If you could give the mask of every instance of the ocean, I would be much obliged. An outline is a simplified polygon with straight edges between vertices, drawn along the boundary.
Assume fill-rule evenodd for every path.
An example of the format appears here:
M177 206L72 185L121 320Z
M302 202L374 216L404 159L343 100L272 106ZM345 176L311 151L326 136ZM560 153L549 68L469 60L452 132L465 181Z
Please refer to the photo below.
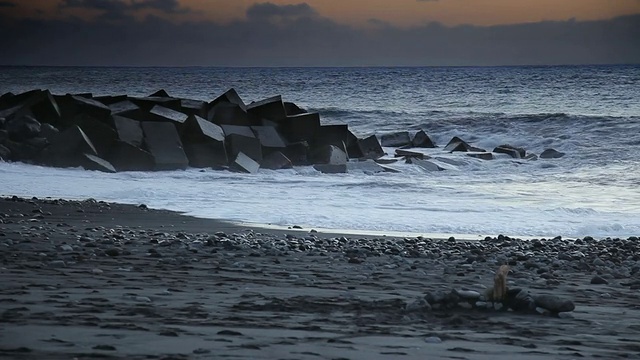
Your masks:
M375 173L321 174L309 166L277 171L262 170L253 176L222 171L191 169L185 171L104 173L71 169L57 169L14 163L0 163L0 194L77 199L89 198L175 210L199 217L224 219L240 223L286 227L296 225L306 228L349 230L384 235L456 235L474 239L501 234L520 237L617 237L640 236L640 65L621 66L468 67L380 68L206 68L0 67L0 93L25 91L37 88L48 89L57 94L90 92L96 95L125 94L143 96L164 88L171 96L210 100L233 86L247 103L279 94L309 111L319 111L322 124L346 124L358 137L424 129L440 147L428 150L447 170L429 173L412 164L397 163L392 165L399 173ZM567 153L563 158L532 161L515 160L505 156L486 162L457 153L449 154L441 148L455 135L474 145L489 150L504 143L519 146L537 154L549 147Z

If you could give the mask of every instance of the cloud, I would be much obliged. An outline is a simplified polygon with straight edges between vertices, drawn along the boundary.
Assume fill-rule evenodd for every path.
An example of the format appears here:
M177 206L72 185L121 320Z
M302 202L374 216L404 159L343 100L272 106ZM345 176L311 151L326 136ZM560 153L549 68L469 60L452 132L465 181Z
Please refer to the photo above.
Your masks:
M17 6L17 4L7 1L0 1L0 8L12 8Z
M289 5L278 5L268 2L263 3L257 3L250 6L246 11L247 18L251 20L261 20L265 19L270 20L277 18L293 19L297 18L314 17L318 15L314 9L306 3L302 3Z
M60 9L75 8L94 10L98 10L102 12L101 19L122 19L129 18L130 13L137 10L156 10L167 14L186 13L190 11L188 8L182 8L177 0L135 0L132 2L126 2L122 0L63 0L59 7Z
M206 21L192 21L177 23L152 15L142 18L124 17L117 23L101 17L91 21L78 18L54 19L28 19L4 21L7 15L0 15L0 36L3 40L0 64L27 65L233 66L361 66L486 65L628 63L640 63L640 48L637 41L640 36L640 14L599 21L566 21L494 26L462 26L450 27L435 23L406 28L374 21L362 29L341 24L320 15L309 4L279 5L264 3L248 7L245 19L223 24ZM131 2L96 0L66 0L68 6L85 6L120 15L132 11L132 7L151 6L156 10L165 7L170 11L176 11L171 2L141 1Z

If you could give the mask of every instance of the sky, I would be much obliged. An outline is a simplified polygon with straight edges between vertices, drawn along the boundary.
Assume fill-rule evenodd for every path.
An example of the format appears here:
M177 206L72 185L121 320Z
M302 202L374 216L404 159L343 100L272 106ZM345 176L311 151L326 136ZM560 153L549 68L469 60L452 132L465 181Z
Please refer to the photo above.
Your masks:
M259 2L248 0L0 0L0 36L3 40L0 65L190 66L349 66L516 65L640 63L640 0L311 0Z

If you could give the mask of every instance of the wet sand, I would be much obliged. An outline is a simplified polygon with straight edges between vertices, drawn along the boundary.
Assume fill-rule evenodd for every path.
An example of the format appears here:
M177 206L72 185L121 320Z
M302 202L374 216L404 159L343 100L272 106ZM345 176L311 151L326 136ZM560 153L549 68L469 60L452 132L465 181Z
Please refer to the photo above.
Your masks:
M143 207L88 201L5 198L0 200L0 357L4 359L363 359L513 359L640 358L640 243L635 239L570 239L520 240L504 237L471 242L439 239L382 237L316 233L303 230L248 228L221 221L189 217L173 212L147 209ZM495 271L502 264L510 264L509 288L524 288L535 294L550 294L574 301L575 311L558 314L522 313L484 308L431 309L411 306L431 292L465 289L484 293L492 284Z

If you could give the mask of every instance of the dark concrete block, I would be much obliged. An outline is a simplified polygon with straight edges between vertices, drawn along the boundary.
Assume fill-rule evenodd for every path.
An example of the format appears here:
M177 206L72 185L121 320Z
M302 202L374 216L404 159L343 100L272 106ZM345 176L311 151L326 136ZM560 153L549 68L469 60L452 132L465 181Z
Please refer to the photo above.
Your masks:
M40 122L33 117L28 115L22 116L15 117L5 123L5 128L10 139L16 141L22 141L38 136L41 130L41 126Z
M247 126L227 125L221 125L222 128L226 137L227 136L234 134L252 138L255 138L255 134L251 128L251 127Z
M279 150L284 149L286 145L285 141L275 127L267 126L253 126L251 128L256 136L259 140L263 148L263 153L267 153L275 150Z
M358 145L362 154L364 158L373 159L377 159L385 155L385 153L380 144L376 136L372 135L366 138L358 140Z
M493 152L495 153L499 153L506 154L516 159L523 158L526 156L526 150L523 148L512 146L513 145L504 144L494 148Z
M184 151L182 143L175 125L170 122L141 122L144 135L144 145L154 158L154 170L166 170L185 169L188 167L189 161Z
M243 153L255 161L259 163L263 160L262 147L260 141L254 137L249 137L235 133L231 133L225 137L225 142L229 159L235 159L239 153Z
M82 113L75 116L73 122L78 125L89 138L97 151L98 156L104 157L108 154L113 143L118 139L118 135L115 130L103 122L87 114Z
M59 130L54 126L50 124L47 123L41 124L40 134L39 132L38 137L43 137L50 141L56 136L59 134Z
M450 152L465 152L470 151L471 146L459 137L455 136L448 143L445 147L444 150Z
M415 158L407 158L407 163L413 164L418 166L428 171L442 171L445 169L432 162L427 160L423 160Z
M261 119L278 120L286 118L287 115L281 95L278 95L273 97L262 100L257 102L253 102L247 106L247 113L256 118Z
M310 165L311 163L308 156L310 149L308 143L304 141L287 144L289 145L282 151L285 156L290 159L293 165L300 166Z
M126 95L117 95L113 96L99 96L93 97L93 99L102 103L105 105L109 106L116 103L123 102L128 100L128 96Z
M118 139L124 142L129 143L136 147L141 147L143 142L144 136L140 122L135 120L120 116L113 116L112 118Z
M97 155L97 151L88 136L82 130L79 126L74 125L61 132L57 136L50 140L50 145L41 153L38 161L46 165L60 167L73 167L80 166L83 161L83 154Z
M267 169L275 170L292 168L293 166L291 160L284 155L281 151L274 151L264 157L261 163L261 167Z
M181 103L180 99L173 98L167 97L130 97L129 100L140 107L143 111L150 111L154 106L159 105L163 107L178 111L181 107Z
M245 114L247 112L247 108L244 102L233 87L225 92L209 103L209 107L214 107L221 103L236 104Z
M196 115L191 115L186 121L182 137L185 142L203 142L212 140L218 142L224 142L225 134L223 128L213 123L207 121Z
M326 174L347 173L347 165L345 164L317 164L313 165L314 169L321 172Z
M39 93L29 98L24 106L29 108L31 113L39 122L44 123L58 124L61 118L61 113L56 101L50 92L47 90Z
M396 149L395 152L395 156L398 157L412 158L423 159L427 159L431 157L427 155L419 152L411 151L403 149Z
M11 153L10 149L1 144L0 145L0 161L9 161L11 157Z
M9 150L9 157L4 160L15 161L19 161L27 163L31 163L38 157L41 152L40 149L35 147L27 142L18 142L7 139L1 144Z
M325 145L320 147L313 149L311 155L311 159L314 164L324 164L341 165L346 164L347 160L347 154L343 150L338 147L334 145Z
M307 112L306 110L301 108L294 103L290 102L284 102L285 111L287 116L291 116L303 114Z
M161 89L149 95L149 97L157 97L168 98L172 97L163 89Z
M547 159L560 158L566 155L565 154L565 153L557 151L557 150L550 148L551 149L546 149L538 156L542 159Z
M9 135L7 131L3 129L0 129L0 143L1 145L4 141L9 140Z
M380 140L381 145L385 147L399 147L406 146L411 144L411 140L408 131L399 132L381 135Z
M120 115L125 116L128 114L138 114L142 111L139 106L128 100L118 102L108 105L113 115Z
M185 114L163 106L159 105L155 105L149 112L151 116L148 120L155 121L160 121L171 122L178 126L184 124L189 116Z
M372 174L376 173L385 172L385 168L376 163L374 160L368 159L364 161L351 161L347 162L347 170L349 173L354 172L362 172L366 174Z
M239 105L225 102L221 102L210 108L207 115L207 119L212 122L221 125L229 125L246 126L257 125L257 122L251 120L245 110L242 109Z
M280 132L288 141L294 143L294 142L305 141L309 143L313 142L314 137L320 127L320 117L318 113L307 113L299 115L287 116L281 123Z
M259 163L249 156L241 152L236 155L236 156L230 165L230 169L235 171L247 173L257 173L260 167Z
M467 155L471 157L480 159L485 160L493 160L494 158L493 154L491 153L484 152L482 153L468 153Z
M424 130L419 130L415 135L412 140L412 144L414 147L429 148L434 148L436 147L433 141L432 140Z
M86 114L91 116L101 121L107 121L111 115L111 109L107 106L96 100L75 95L70 97L73 101L76 108L75 114L80 113Z
M195 115L206 119L208 115L209 106L207 102L199 100L185 99L180 99L181 103L181 106L179 111L188 115Z
M191 115L186 122L182 137L185 150L191 166L200 168L209 167L217 168L228 164L228 160L224 141L225 137L223 129L219 126L203 119L196 115Z
M105 160L97 156L89 154L83 154L83 160L80 165L86 170L91 170L104 172L111 173L115 173L116 171L112 164Z
M317 129L312 146L313 147L317 147L327 145L334 145L344 150L347 154L349 158L359 158L363 157L363 154L359 147L357 137L348 129L348 125L344 124L345 125L327 125L321 126Z
M228 160L226 148L223 142L203 142L199 143L184 143L184 149L189 161L189 166L196 168L219 168L228 165Z
M150 153L130 143L122 141L116 141L113 145L110 152L107 157L108 160L117 171L150 171L154 169L154 158Z
M0 111L0 119L4 119L4 123L17 115L20 116L34 116L28 109L24 109L24 104L18 104Z

